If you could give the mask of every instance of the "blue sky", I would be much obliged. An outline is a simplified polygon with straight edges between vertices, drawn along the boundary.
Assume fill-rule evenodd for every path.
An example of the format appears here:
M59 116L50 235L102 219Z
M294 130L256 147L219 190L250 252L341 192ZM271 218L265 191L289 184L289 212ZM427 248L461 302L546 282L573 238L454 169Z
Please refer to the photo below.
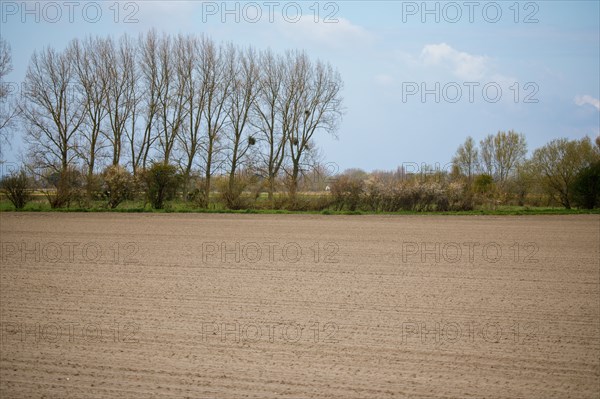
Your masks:
M341 72L345 86L343 93L346 112L336 140L323 135L318 141L327 161L336 163L341 170L352 167L368 170L393 169L404 163L447 165L458 146L469 135L479 140L488 134L513 129L526 135L530 151L557 137L578 138L600 134L600 1L459 1L455 2L365 1L258 1L254 2L146 1L126 2L104 1L26 2L1 0L0 33L12 46L14 70L6 81L18 82L23 79L31 53L48 45L62 49L72 38L90 35L119 35L125 32L136 35L153 27L171 33L204 33L219 41L229 41L262 49L304 49L313 57L329 62ZM21 147L17 134L12 151L6 155L7 160L15 160Z

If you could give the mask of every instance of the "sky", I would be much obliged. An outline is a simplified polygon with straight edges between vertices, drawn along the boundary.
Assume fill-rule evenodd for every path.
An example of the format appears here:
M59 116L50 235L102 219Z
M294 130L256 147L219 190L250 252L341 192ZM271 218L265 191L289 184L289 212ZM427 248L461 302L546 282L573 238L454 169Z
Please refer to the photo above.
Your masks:
M556 138L578 139L587 135L594 138L600 134L600 1L295 1L50 1L26 2L0 0L0 35L11 44L14 69L4 83L23 81L31 54L47 46L62 49L73 39L94 35L118 37L125 32L135 36L152 28L169 33L194 33L208 35L215 40L282 52L288 49L303 49L313 58L328 62L339 71L344 82L344 116L336 137L322 135L316 139L325 159L334 169L392 170L402 165L448 165L458 146L470 135L477 141L500 131L514 130L525 135L530 152ZM7 161L16 161L24 146L18 131L5 157Z

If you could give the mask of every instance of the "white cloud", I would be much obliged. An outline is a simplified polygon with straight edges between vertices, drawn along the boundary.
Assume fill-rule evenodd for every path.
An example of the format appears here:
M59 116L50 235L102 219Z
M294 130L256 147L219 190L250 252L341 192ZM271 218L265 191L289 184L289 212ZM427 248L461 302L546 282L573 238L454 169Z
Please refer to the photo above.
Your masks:
M600 111L600 100L589 95L582 95L584 96L579 95L581 96L576 96L574 102L579 106L583 106L587 104L591 105Z
M459 51L444 43L432 44L425 45L421 52L420 59L424 66L446 66L451 69L452 73L457 77L466 80L480 80L487 74L489 59L485 56L474 55L464 52Z
M361 26L353 24L348 20L344 18L337 18L339 22L333 23L315 22L312 16L305 15L300 18L298 22L293 23L282 19L278 21L278 26L282 33L289 39L301 44L307 42L311 42L311 44L322 45L331 49L352 48L371 44L375 38L373 34Z

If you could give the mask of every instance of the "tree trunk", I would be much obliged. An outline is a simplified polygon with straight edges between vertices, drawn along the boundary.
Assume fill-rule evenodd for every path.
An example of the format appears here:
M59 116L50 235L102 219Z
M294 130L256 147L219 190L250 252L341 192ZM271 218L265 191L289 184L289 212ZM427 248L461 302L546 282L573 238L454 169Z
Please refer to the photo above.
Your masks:
M213 148L213 141L211 140L208 147L207 156L207 160L205 173L204 194L204 202L203 207L204 205L207 209L209 206L210 195L211 179L212 156Z

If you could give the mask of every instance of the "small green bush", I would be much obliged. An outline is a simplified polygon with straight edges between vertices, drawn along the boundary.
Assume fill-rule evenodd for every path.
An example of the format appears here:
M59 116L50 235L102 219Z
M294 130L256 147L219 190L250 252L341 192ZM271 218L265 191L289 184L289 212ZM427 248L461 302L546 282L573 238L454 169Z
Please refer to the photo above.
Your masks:
M572 188L576 204L585 209L592 209L600 206L600 161L598 161L580 171L575 180Z
M161 162L154 162L150 168L142 172L146 191L147 198L151 205L155 209L163 209L165 201L174 199L175 198L180 179L175 166Z

